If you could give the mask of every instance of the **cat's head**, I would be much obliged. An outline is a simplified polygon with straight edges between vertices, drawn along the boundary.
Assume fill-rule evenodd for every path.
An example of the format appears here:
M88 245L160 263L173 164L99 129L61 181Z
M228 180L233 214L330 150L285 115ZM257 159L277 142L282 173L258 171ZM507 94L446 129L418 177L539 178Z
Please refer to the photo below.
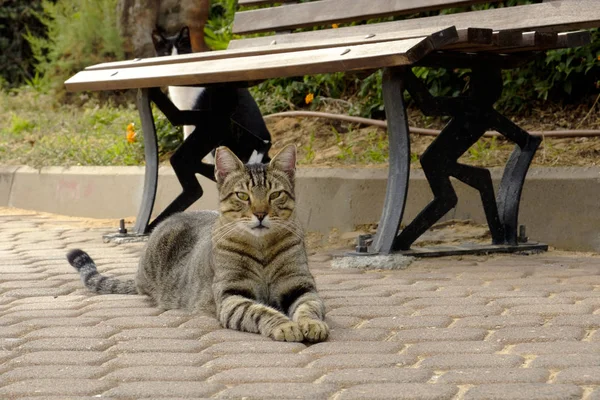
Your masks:
M296 160L296 146L289 145L283 149L267 164L243 164L235 154L225 147L217 148L215 156L215 174L219 192L221 217L228 223L236 222L248 232L258 237L279 231L283 227L294 223L295 209L295 192L294 187Z
M162 56L192 53L192 49L190 37L190 32L188 27L184 26L176 35L167 35L157 27L152 33L152 39L157 56Z

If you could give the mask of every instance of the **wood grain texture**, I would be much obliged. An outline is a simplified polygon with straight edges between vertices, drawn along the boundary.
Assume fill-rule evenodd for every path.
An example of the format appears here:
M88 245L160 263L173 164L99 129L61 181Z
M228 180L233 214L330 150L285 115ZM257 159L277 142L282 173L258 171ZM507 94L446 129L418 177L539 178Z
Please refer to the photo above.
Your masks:
M234 21L233 32L237 34L244 34L286 30L298 28L365 20L375 18L400 15L439 9L463 6L486 2L496 2L501 0L366 0L322 0L320 1L288 5L284 7L275 7L236 12Z
M379 35L363 35L340 38L336 38L289 44L276 44L276 39L267 46L252 48L237 48L229 50L187 54L174 56L167 56L116 62L112 62L95 65L86 68L86 70L94 70L138 67L143 66L187 63L192 62L224 59L284 53L344 46L351 46L372 43L386 42L414 38L429 37L434 48L440 48L459 40L468 41L472 32L465 31L458 33L454 27L447 27L440 30L422 29L411 31L383 33Z
M459 30L474 27L491 29L495 31L512 29L524 31L530 31L537 30L541 31L562 32L600 27L600 0L580 0L574 1L562 0L553 2L479 11L466 12L455 14L405 20L340 28L280 35L276 37L278 43L294 43L316 39L322 39L348 36L350 31L353 35L366 34L378 34L398 31L451 26L453 25ZM249 46L254 47L270 43L274 37L268 36L231 41L229 48L233 48Z
M110 90L167 86L199 85L217 83L256 81L278 77L287 77L311 74L370 69L413 64L433 50L429 38L416 38L397 41L285 53L218 60L198 61L178 64L156 65L134 68L122 68L98 70L83 70L65 82L66 89L70 91L95 90Z

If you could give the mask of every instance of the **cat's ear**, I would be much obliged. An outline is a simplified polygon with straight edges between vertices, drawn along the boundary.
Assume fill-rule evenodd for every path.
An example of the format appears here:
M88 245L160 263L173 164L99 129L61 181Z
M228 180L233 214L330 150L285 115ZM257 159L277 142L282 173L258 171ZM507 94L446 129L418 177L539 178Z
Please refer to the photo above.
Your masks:
M182 27L178 35L178 40L187 39L191 38L190 37L190 31L188 26L183 26L185 27Z
M215 176L218 183L222 183L229 174L235 171L242 170L244 169L244 165L239 159L231 150L224 146L216 148L215 159Z
M269 168L275 168L284 172L292 179L295 177L296 161L296 146L292 144L287 146L278 152L272 159L269 164Z
M154 44L155 48L159 45L163 43L165 40L165 39L159 29L154 29L151 34L152 40Z

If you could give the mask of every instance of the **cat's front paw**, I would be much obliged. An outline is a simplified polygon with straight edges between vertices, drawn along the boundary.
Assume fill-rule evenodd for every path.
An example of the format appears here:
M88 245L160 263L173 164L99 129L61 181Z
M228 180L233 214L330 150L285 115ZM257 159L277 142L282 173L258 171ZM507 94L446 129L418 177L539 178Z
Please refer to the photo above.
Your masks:
M325 341L329 335L329 329L326 323L320 320L305 318L298 320L298 324L303 335L306 340L310 342L318 342Z
M290 321L279 325L275 327L272 331L269 336L275 340L279 341L294 342L300 342L304 340L302 333L298 324Z

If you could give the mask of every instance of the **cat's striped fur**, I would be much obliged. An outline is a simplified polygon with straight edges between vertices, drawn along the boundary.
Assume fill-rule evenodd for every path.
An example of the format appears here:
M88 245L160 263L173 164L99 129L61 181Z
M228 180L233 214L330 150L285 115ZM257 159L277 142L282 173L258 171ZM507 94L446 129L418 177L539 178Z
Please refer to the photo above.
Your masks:
M90 257L81 250L74 250L68 254L69 262L78 270L86 287L98 293L135 293L148 294L162 309L183 308L214 313L224 327L242 331L259 333L277 340L318 342L328 337L328 327L323 321L325 312L323 303L317 293L314 280L309 270L302 231L296 217L294 183L296 151L294 146L287 146L268 164L244 164L227 148L220 147L216 153L215 170L220 199L220 213L205 211L176 214L157 226L151 235L141 260L135 281L121 281L99 275Z

